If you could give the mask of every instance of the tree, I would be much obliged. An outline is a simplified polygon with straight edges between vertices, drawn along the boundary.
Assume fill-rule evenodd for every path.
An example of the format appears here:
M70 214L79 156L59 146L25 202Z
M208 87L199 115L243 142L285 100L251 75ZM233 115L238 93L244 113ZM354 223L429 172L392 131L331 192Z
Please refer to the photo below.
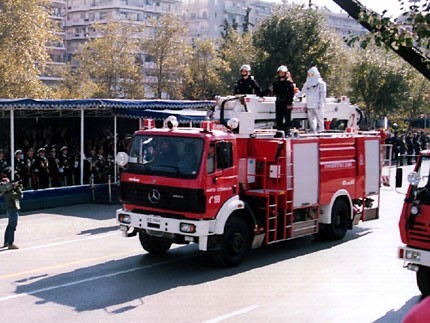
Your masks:
M343 59L347 56L345 48L339 45L339 41L334 41L334 36L326 29L323 18L319 12L313 9L306 9L302 6L295 6L285 7L277 9L272 15L263 22L253 35L254 46L261 52L256 69L262 84L266 86L271 83L279 65L287 65L296 83L301 86L305 81L307 70L312 66L317 65L323 77L328 80L335 80L339 72L343 68L347 69L348 62ZM338 84L331 84L327 81L329 93L334 93L333 88L339 88Z
M154 67L150 70L149 75L155 77L156 81L149 85L152 89L156 98L160 99L165 94L172 98L180 98L183 85L183 77L184 73L190 53L190 46L187 45L185 37L186 35L186 26L180 18L172 14L168 14L155 19L155 18L148 20L151 27L149 35L143 42L143 51L150 57Z
M201 41L197 41L195 44L194 50L189 62L186 74L186 85L184 91L185 98L190 99L212 99L217 95L222 94L224 87L221 75L224 75L228 70L228 64L220 58L216 49L216 44L210 40L205 40Z
M254 23L253 25L250 21L250 13L252 9L253 8L247 7L246 10L246 12L243 23L242 22L242 27L243 33L246 33L250 31L250 28L248 27L254 27Z
M369 119L373 120L394 114L405 106L409 95L408 80L410 76L408 68L405 63L392 53L388 53L374 47L374 45L368 50L358 49L356 56L356 62L353 68L352 89L350 95L352 100L364 107Z
M370 10L357 1L353 0L333 0L350 15L372 33L363 38L357 37L351 37L349 42L352 43L360 39L360 44L364 49L372 38L376 45L391 49L415 68L426 77L430 79L429 37L430 33L430 17L429 12L430 6L429 1L414 0L414 5L410 6L409 8L398 21L385 16L386 11L381 15ZM405 1L399 1L401 4Z
M76 56L78 66L77 75L72 75L68 81L70 85L81 86L76 80L85 79L88 86L87 89L94 90L93 97L112 98L123 98L136 99L144 97L143 84L143 76L141 70L141 62L138 58L140 53L139 40L137 36L141 31L141 28L128 22L112 21L105 24L98 24L94 25L95 33L96 37L81 45ZM70 92L80 93L80 92L70 88Z
M0 97L7 98L29 97L42 98L51 97L50 89L40 81L39 77L44 71L46 64L49 60L46 44L54 39L53 26L49 17L48 6L51 2L47 0L2 0L0 3Z
M225 63L225 67L220 75L221 80L224 85L223 90L229 93L233 93L234 84L239 77L239 68L244 64L249 64L253 67L257 59L257 50L253 45L251 33L240 34L237 31L231 30L228 38L222 39L219 48L219 54L221 58Z

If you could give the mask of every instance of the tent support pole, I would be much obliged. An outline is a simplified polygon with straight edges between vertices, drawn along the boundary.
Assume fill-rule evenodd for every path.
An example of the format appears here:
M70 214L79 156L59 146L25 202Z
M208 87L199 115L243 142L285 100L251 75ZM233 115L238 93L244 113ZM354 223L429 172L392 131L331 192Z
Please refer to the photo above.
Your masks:
M80 185L83 185L84 171L84 156L85 158L84 151L84 109L81 109L81 126L80 145Z
M14 142L15 137L14 122L14 111L13 107L10 111L10 163L11 167L10 172L11 172L10 179L12 182L15 178L14 170L15 168L14 162L15 164L14 153L15 149Z
M114 131L113 136L114 140L113 144L114 154L114 183L117 183L117 164L116 160L117 150L117 117L115 114L114 119Z

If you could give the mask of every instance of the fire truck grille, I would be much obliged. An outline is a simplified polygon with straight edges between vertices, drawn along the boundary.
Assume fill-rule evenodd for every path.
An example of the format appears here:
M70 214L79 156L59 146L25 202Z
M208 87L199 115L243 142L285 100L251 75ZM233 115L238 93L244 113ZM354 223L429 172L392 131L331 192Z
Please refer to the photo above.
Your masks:
M416 242L430 243L430 226L424 223L416 222L415 221L409 233L409 239L410 243L415 241Z
M204 214L206 210L206 199L203 190L197 189L190 189L159 186L131 183L126 183L122 182L120 188L120 201L123 203L162 209L172 211L196 213Z

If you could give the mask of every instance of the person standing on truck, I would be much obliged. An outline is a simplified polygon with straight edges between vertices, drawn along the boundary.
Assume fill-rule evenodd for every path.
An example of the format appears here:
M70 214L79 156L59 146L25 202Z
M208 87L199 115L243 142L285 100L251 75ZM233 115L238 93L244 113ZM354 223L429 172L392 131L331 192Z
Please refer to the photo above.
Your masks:
M17 226L20 207L19 200L23 198L22 185L18 182L14 182L11 186L7 191L3 193L5 199L6 209L8 217L8 224L6 228L4 239L4 243L3 248L14 249L19 249L14 243L14 235ZM10 180L6 176L1 180L0 185L10 185Z
M263 91L261 95L265 96L269 94L274 94L276 97L275 105L276 121L276 129L284 131L287 136L289 135L291 123L291 116L294 93L294 85L291 79L287 66L282 65L277 68L277 79L267 90Z
M306 96L307 107L307 111L310 129L314 133L324 131L324 113L323 113L326 101L326 84L323 80L317 67L313 65L307 72L307 78L301 91L296 96L301 97Z
M250 65L246 64L240 67L239 71L241 75L241 78L235 83L234 90L234 94L254 94L258 96L260 96L261 90L260 86L251 74L251 69Z

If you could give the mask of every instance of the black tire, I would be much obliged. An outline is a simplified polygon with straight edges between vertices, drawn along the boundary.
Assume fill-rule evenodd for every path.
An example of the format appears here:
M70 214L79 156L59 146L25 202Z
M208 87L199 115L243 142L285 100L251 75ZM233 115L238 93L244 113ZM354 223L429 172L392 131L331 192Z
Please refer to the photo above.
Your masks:
M331 216L331 224L322 224L320 233L322 237L328 240L341 240L345 235L348 229L349 225L349 217L350 211L348 206L344 199L336 199L332 209Z
M423 296L428 297L426 296L430 296L430 268L425 266L419 266L419 269L416 274L417 282L418 287Z
M214 256L215 261L220 265L224 267L234 267L240 264L248 251L250 247L250 234L247 226L245 222L241 219L237 217L233 217L227 221L224 232L222 236L221 248Z
M170 248L172 244L172 241L158 237L151 236L146 233L147 232L141 231L139 233L139 239L142 246L148 253L153 254L162 254L167 252Z

